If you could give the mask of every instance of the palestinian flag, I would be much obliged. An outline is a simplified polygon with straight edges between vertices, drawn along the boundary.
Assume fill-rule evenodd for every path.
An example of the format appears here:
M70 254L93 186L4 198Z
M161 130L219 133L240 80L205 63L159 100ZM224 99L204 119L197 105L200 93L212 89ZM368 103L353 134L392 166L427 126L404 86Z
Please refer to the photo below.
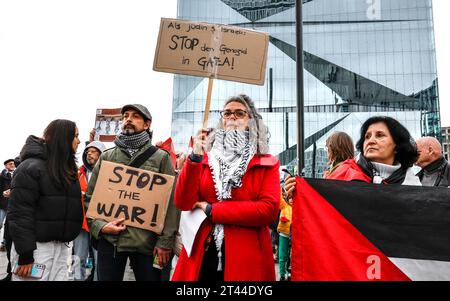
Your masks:
M162 144L158 146L160 148L165 150L169 153L173 167L176 168L176 156L175 152L174 145L171 138L168 138L166 141L162 142Z
M393 185L381 185L353 182L298 178L293 211L292 246L292 280L335 281L360 281L379 280L398 281L421 280L450 280L450 189L442 188Z

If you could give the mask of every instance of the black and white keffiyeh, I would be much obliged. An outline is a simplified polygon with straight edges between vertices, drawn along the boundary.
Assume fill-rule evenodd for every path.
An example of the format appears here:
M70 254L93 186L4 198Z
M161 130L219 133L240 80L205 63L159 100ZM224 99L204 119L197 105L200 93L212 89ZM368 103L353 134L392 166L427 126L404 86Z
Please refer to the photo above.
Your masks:
M215 135L215 140L212 148L208 155L209 165L211 169L215 184L216 195L219 201L231 198L231 188L242 187L242 177L244 174L250 161L256 152L256 147L255 143L250 143L249 135L249 131L229 130L222 130L217 131Z
M147 131L145 131L136 134L128 135L121 133L117 135L115 140L114 142L116 146L125 151L126 151L132 156L142 148L150 139L150 137Z
M229 130L220 129L215 134L215 140L211 150L208 154L208 159L215 185L217 200L222 201L231 198L231 192L232 188L242 187L242 178L247 169L248 165L250 161L256 153L256 142L249 139L249 131ZM218 270L221 271L222 267L221 259L222 255L221 250L224 237L224 229L222 224L216 224L214 231L214 238L218 252L219 262Z

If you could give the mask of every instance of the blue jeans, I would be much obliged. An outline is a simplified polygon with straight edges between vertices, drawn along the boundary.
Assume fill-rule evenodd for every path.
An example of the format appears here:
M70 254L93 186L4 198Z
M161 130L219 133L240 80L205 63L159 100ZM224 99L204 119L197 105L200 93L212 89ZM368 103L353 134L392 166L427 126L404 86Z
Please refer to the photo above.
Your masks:
M2 229L4 221L6 217L7 212L5 211L7 210L0 209L0 229Z
M74 281L84 281L86 278L86 263L88 256L89 252L90 238L90 234L82 229L80 233L74 241L73 245L74 251L74 260L75 258L74 267Z
M92 248L93 249L94 265L93 270L94 268L94 274L93 281L98 281L98 251L96 249Z

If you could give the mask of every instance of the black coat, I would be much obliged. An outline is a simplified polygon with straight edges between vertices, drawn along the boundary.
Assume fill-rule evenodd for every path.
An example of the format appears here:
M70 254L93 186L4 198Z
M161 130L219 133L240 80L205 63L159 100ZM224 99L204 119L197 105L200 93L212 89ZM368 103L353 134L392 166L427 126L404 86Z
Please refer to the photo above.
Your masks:
M81 230L83 215L81 200L81 192L79 182L75 182L65 191L56 187L51 180L46 164L47 155L42 140L33 136L29 136L22 150L21 155L22 162L15 171L11 186L11 198L8 210L8 220L10 233L16 250L19 255L19 264L23 265L33 262L33 252L36 248L36 242L46 242L53 241L68 242L74 240Z
M450 188L450 165L444 157L441 158L431 163L418 173L417 175L422 182L422 178L423 179L425 171L425 169L428 174L437 174L437 178L434 184L435 187L441 187Z
M1 172L0 177L0 209L5 210L7 210L8 204L8 199L3 197L3 192L9 189L10 189L12 175L5 169Z

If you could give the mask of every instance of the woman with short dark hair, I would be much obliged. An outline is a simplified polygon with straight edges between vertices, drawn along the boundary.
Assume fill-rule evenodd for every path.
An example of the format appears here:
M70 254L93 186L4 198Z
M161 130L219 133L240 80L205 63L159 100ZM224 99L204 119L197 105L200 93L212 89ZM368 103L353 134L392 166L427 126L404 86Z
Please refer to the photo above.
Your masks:
M74 122L67 120L54 120L45 129L43 137L29 136L20 154L21 164L16 170L11 186L11 204L8 209L8 219L13 246L11 256L11 262L14 269L13 280L27 280L38 277L42 280L67 280L67 260L70 254L70 249L67 243L76 238L81 229L83 217L83 211L81 203L81 191L77 176L77 170L75 154L79 143L78 130ZM37 264L45 269L42 275L35 275L36 268L32 264Z
M357 180L372 183L415 185L421 186L419 178L415 176L411 168L416 160L418 155L414 141L409 132L403 125L393 118L385 116L370 117L362 126L360 138L356 145L357 149L361 153L358 157L352 160L348 160L341 165L328 179L347 180Z
M412 169L413 164L416 160L418 155L415 143L409 132L403 125L393 118L385 116L372 117L365 121L361 128L361 133L360 138L356 145L357 149L360 153L356 158L344 161L327 179L335 180L354 181L360 181L369 183L384 184L395 184L421 186L420 180L414 173ZM285 182L285 186L289 196L292 196L295 190L296 182L294 177L288 177Z
M364 154L364 143L370 138L367 133L370 126L377 124L384 124L387 128L392 138L395 145L394 156L394 162L400 163L403 168L411 167L415 162L418 155L415 143L408 130L399 122L393 118L385 116L376 116L368 119L362 126L359 140L356 145L358 151ZM366 156L371 156L369 151Z

